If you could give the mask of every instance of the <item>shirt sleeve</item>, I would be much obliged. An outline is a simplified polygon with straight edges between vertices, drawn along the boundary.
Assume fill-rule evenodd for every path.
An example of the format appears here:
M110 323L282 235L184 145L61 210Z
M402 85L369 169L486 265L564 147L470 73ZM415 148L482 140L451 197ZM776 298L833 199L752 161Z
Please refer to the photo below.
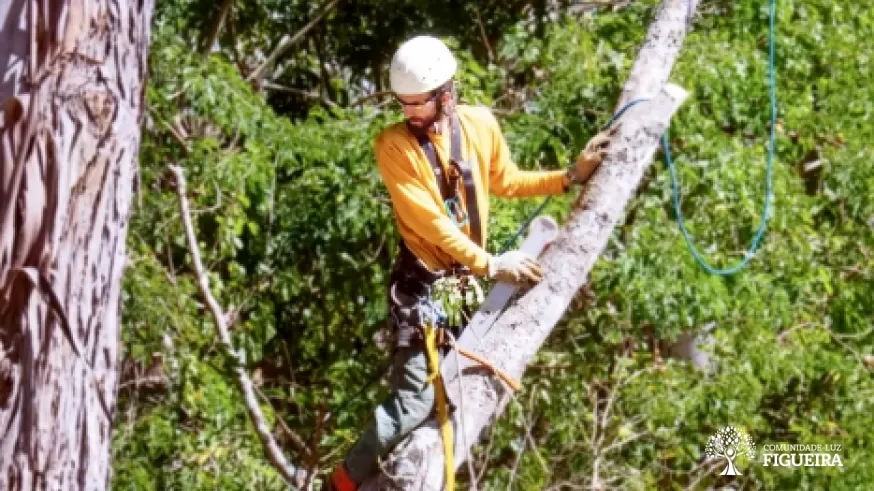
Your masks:
M492 142L492 150L489 175L491 193L500 197L517 198L561 194L567 190L570 184L565 170L541 171L532 171L520 170L512 160L510 150L498 122L489 110L485 109L483 117L487 119L488 134Z
M476 274L483 275L487 273L489 254L464 234L445 213L443 208L436 203L431 193L401 150L385 136L379 136L375 143L375 152L379 171L391 197L394 211L399 221L430 243L442 250L460 263L468 267Z

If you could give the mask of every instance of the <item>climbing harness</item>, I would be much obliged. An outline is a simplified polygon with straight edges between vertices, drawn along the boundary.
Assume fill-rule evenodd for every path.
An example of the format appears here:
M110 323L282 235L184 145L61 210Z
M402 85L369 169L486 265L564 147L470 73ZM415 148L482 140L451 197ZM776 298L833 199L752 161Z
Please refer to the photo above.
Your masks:
M671 180L673 205L679 227L687 247L698 265L711 275L728 276L741 270L751 261L758 249L767 227L772 199L773 170L776 148L776 120L777 108L775 62L775 37L776 0L770 0L769 17L769 48L768 77L770 104L770 124L769 143L767 155L764 205L761 213L759 225L743 259L730 267L719 269L710 265L698 250L690 233L685 224L685 220L680 205L680 193L676 168L671 152L668 129L662 135L662 145ZM501 253L505 252L518 238L529 225L531 221L548 205L553 196L549 196L502 246ZM603 129L609 129L630 107L650 99L640 98L629 102L613 115Z
M471 240L479 246L483 246L481 223L477 202L475 185L472 168L468 162L462 159L462 140L460 120L454 113L451 120L451 139L450 162L446 173L438 157L432 141L425 133L415 131L416 138L431 166L439 187L446 211L457 227L462 227L469 223L471 234ZM464 187L465 209L462 209L459 194L459 180Z
M398 258L392 268L389 280L389 309L396 338L395 346L400 347L409 347L422 341L421 327L425 322L430 311L434 310L438 318L444 321L447 317L440 302L435 302L433 296L434 286L439 280L451 277L463 277L471 273L468 268L456 267L441 271L432 271L401 241Z
M450 277L463 277L471 275L469 268L456 264L444 271L432 272L401 240L399 256L391 272L389 294L390 310L398 336L397 345L402 347L421 340L420 326L424 324L421 313L422 299L426 299L431 307L441 310L441 305L431 299L433 287L438 280ZM454 114L451 119L450 152L450 162L446 170L441 163L433 143L427 135L418 131L410 131L416 138L433 171L447 213L456 225L461 227L469 223L471 239L478 245L483 245L481 224L472 169L468 162L462 159L462 129L458 116ZM464 206L461 205L460 186L464 187Z

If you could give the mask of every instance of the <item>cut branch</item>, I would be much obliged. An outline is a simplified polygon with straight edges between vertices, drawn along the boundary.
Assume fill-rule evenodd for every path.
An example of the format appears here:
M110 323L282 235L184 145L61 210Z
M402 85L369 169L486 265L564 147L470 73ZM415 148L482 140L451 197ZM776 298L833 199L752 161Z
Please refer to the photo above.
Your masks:
M181 218L183 222L184 228L200 290L214 318L216 328L223 348L234 364L233 370L236 376L236 381L243 395L245 405L269 461L289 485L300 487L306 480L305 472L298 469L288 461L273 436L258 402L257 396L252 382L245 370L239 356L234 348L227 324L227 318L211 291L208 276L203 265L186 195L186 184L183 168L171 164L170 169L174 174L177 186L176 191L179 198ZM289 434L295 445L302 449L307 447L299 436L289 430Z
M515 378L520 379L526 368L587 280L589 274L651 163L659 142L672 116L688 95L682 88L666 83L685 37L688 23L698 4L694 0L665 0L658 11L622 93L618 107L633 99L646 98L650 101L630 107L621 118L608 155L591 180L586 191L575 203L567 224L540 259L545 271L544 280L514 302L497 320L476 351ZM386 465L392 480L381 474L364 483L361 489L410 489L439 490L443 481L443 455L437 421L431 420L421 426L397 446ZM455 442L456 469L469 453L469 444L477 441L482 433L503 411L507 403L503 386L487 372L476 368L463 373L465 391L460 394L453 379L445 380L447 391L453 401L464 400L465 411L453 413L455 428L465 428L465 434Z

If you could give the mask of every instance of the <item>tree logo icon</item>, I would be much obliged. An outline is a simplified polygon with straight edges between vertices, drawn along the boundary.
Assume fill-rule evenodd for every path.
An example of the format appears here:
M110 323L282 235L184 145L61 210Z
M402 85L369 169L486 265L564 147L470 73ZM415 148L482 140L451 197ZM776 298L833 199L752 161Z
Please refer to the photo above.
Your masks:
M734 463L739 456L746 456L751 462L755 457L755 445L750 435L740 428L740 430L731 425L718 430L716 434L710 437L707 443L705 450L706 456L710 458L715 458L722 457L728 460L728 466L719 474L731 476L741 475Z

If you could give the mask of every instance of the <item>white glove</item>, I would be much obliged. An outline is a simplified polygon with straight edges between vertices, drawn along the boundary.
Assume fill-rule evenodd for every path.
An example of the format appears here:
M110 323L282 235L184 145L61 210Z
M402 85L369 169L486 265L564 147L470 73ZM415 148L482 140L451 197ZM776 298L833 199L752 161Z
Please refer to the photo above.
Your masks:
M543 276L543 271L536 259L518 250L514 250L505 253L499 256L491 256L488 265L488 275L490 279L495 279L501 282L522 283L528 281L536 283L542 280Z

